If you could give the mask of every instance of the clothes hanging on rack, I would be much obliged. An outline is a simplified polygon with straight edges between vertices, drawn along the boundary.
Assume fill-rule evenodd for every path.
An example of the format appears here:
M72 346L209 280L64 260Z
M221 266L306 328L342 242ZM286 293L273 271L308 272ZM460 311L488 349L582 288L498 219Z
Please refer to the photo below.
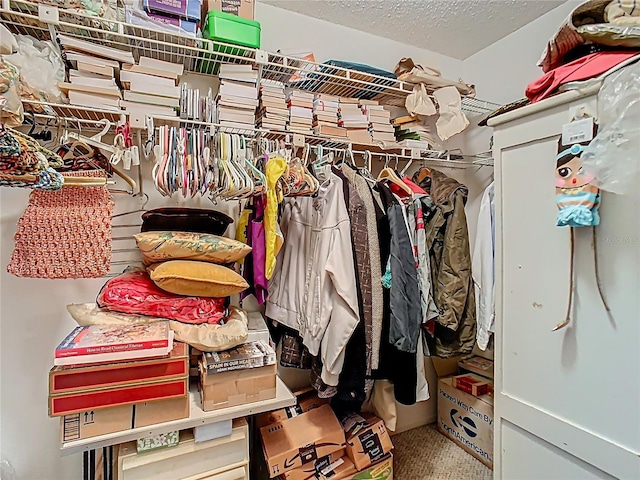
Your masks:
M486 350L490 339L490 335L493 331L493 326L495 315L495 301L494 297L495 287L495 222L494 181L485 190L482 196L477 226L475 243L472 260L472 268L477 306L477 345L482 350Z
M431 263L431 271L434 299L440 314L435 323L435 349L430 349L433 354L442 357L450 357L471 352L475 343L476 329L475 295L471 275L471 258L465 208L468 192L467 188L455 180L432 168L426 176L423 168L414 173L413 179L416 183L428 191L436 207L433 214L425 223L426 234Z

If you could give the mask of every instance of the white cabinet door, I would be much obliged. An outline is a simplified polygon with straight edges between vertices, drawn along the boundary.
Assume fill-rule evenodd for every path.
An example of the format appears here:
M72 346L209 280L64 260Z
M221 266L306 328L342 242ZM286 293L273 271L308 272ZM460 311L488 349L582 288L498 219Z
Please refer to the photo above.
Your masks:
M495 432L495 477L506 479L640 479L640 188L632 195L620 196L605 193L602 197L601 224L596 230L601 280L613 315L609 318L599 298L595 280L591 228L576 229L575 299L571 325L554 333L552 328L565 318L569 291L570 229L555 226L557 209L555 201L555 159L558 136L577 106L583 105L595 114L596 98L592 95L495 126L497 245Z

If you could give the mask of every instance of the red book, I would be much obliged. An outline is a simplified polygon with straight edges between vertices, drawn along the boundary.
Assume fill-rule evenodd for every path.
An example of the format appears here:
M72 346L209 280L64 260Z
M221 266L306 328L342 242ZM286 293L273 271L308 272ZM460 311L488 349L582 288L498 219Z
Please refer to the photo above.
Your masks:
M169 354L173 346L173 332L169 327L169 323L165 321L146 324L109 326L105 325L80 326L75 328L60 344L55 351L54 365L75 365L116 361L164 356Z
M168 357L127 362L95 364L79 366L57 366L52 368L49 373L49 395L53 396L68 393L76 393L141 383L147 383L184 377L188 376L188 357L186 343L175 343L171 353Z

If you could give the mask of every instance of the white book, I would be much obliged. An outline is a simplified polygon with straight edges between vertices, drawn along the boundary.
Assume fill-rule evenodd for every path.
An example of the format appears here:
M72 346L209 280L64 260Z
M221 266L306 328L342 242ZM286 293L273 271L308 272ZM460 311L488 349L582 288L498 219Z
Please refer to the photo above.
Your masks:
M96 65L88 63L81 61L76 61L75 63L78 72L82 72L88 74L95 75L99 75L106 78L115 78L115 71L118 69L108 65Z
M220 121L219 124L223 127L248 130L253 130L254 128L254 123L253 121L249 123L241 123L230 121Z
M167 106L154 105L136 102L126 101L128 100L123 100L120 102L120 106L125 108L126 112L139 112L148 115L152 116L156 115L163 116L177 117L177 113L175 109Z
M133 92L144 93L158 96L171 98L180 100L180 87L176 86L165 86L150 84L142 80L135 79L130 82L129 90Z
M80 62L86 64L97 66L108 66L116 69L120 69L120 64L118 61L101 58L85 53L70 51L65 52L68 61L73 62Z
M120 73L120 82L135 82L139 85L144 85L146 84L156 86L172 88L176 86L176 82L175 79L159 77L124 69Z
M158 96L153 94L136 92L130 91L124 91L123 94L125 100L135 102L147 104L164 106L175 107L179 107L179 98L174 98Z
M179 76L183 75L184 67L182 64L177 64L154 59L153 58L141 56L139 60L138 65L160 71L166 71L171 72Z
M256 110L257 104L257 100L255 104L249 104L242 101L238 101L238 97L230 97L226 98L222 98L218 100L218 106L224 106L236 108L240 108L252 111L252 112Z
M240 111L234 111L230 109L219 109L219 121L226 121L251 124L255 122L255 118L253 114L245 114Z
M339 102L335 101L326 101L321 99L317 99L313 101L314 108L318 108L324 110L338 110L340 106Z
M122 111L119 107L119 99L115 97L91 93L76 91L69 91L68 94L70 104L110 110Z
M229 80L239 82L256 88L257 80L257 75L248 75L233 73L229 73L227 74L219 74L219 78L222 80Z
M128 51L121 50L114 48L87 41L61 34L58 34L58 38L61 44L66 48L73 50L77 50L108 59L114 60L126 64L134 64L135 60L132 53Z
M95 78L79 76L70 75L69 79L71 84L76 85L81 85L90 87L107 88L112 87L118 89L114 79L102 78Z
M249 86L239 83L223 80L221 83L219 90L219 96L234 96L252 99L258 99L258 89L254 86Z
M113 83L115 86L115 78L113 77L95 73L88 71L77 70L73 69L69 69L69 78L73 78L77 77L82 78L88 78L106 80Z
M293 106L288 108L291 116L294 117L299 117L311 119L313 118L313 110L302 107L299 107Z
M157 77L168 78L173 79L177 83L179 76L177 73L165 70L157 70L149 67L145 67L140 65L127 65L122 69L132 72L145 74L150 75Z

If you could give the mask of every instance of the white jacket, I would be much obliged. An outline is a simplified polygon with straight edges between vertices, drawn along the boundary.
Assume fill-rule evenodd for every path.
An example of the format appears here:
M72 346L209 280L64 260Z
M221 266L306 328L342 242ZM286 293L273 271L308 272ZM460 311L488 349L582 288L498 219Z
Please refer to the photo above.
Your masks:
M331 173L329 178L320 188L317 198L299 197L286 200L280 226L285 238L283 247L278 256L275 272L269 283L269 293L266 311L266 316L298 331L311 354L320 356L323 364L322 379L327 385L336 386L343 367L346 346L359 321L358 308L350 224L344 197L342 179Z
M475 288L477 323L477 345L482 350L486 350L493 327L495 307L494 293L495 287L495 218L494 195L494 184L493 182L485 189L482 199L478 219L476 237L472 260L472 272Z

